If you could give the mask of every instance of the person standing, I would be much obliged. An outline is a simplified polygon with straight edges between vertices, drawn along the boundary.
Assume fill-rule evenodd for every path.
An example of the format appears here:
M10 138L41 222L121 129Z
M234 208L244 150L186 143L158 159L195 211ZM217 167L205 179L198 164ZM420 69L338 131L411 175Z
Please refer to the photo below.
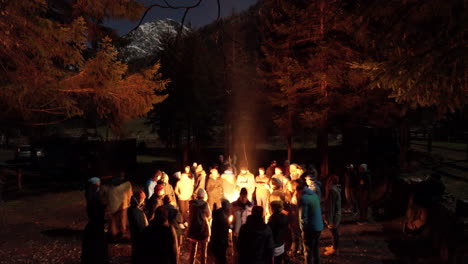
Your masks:
M255 181L256 191L255 189L256 197L256 205L261 206L265 209L266 215L269 215L269 204L270 188L269 183L270 185L270 179L266 176L265 171L263 167L259 168L259 175L255 177Z
M87 203L86 208L89 220L84 231L82 244L81 263L85 264L106 263L108 260L107 241L104 229L105 223L105 205L102 201L100 195L100 179L96 177L88 179L88 184L86 190L86 197Z
M296 193L299 207L300 225L302 232L303 239L306 252L306 264L320 264L319 249L319 241L321 232L323 229L323 223L319 197L311 190L306 185L303 181L300 181L296 187Z
M189 173L185 172L181 174L181 178L180 179L177 183L175 190L175 194L177 195L178 199L179 209L182 215L183 221L185 223L187 223L189 218L189 212L188 214L189 206L189 202L191 199L193 192L193 180L189 178Z
M345 178L345 197L349 212L354 215L359 211L358 208L358 204L356 196L356 191L359 184L359 180L356 173L354 169L354 165L352 164L348 164L346 165Z
M275 173L275 169L277 165L277 164L276 160L272 160L274 161L271 161L270 165L266 170L266 174L270 179Z
M141 235L145 227L148 226L148 222L146 216L142 210L144 203L146 197L143 191L135 193L133 197L132 195L130 206L127 211L130 233L131 237L132 255L132 263L138 263L138 259L140 255L139 249L142 249L140 244L141 240Z
M221 177L223 181L223 188L224 198L228 199L231 202L235 201L238 197L238 192L236 189L236 177L232 170L232 167L228 166L224 172L221 176Z
M236 184L238 190L240 190L244 188L247 190L248 194L248 200L252 202L253 191L254 193L255 187L255 182L254 175L248 171L248 169L244 166L243 165L240 169L240 173L237 177Z
M195 170L194 187L193 199L194 198L196 198L197 194L199 189L202 188L204 189L206 184L206 173L203 168L202 164L198 164Z
M110 226L111 234L114 239L118 239L120 237L127 237L127 210L130 205L130 199L133 194L131 182L125 180L125 178L121 175L117 176L112 179L112 186L106 186L106 191L103 192L107 194L107 208L110 220Z
M293 194L292 186L291 182L289 178L283 175L282 170L280 167L276 167L275 170L275 174L271 177L272 181L274 179L278 179L281 181L282 185L282 190L285 196L286 202L290 202Z
M273 264L282 264L284 260L285 246L285 241L286 237L289 232L288 223L288 216L282 212L283 210L283 203L280 201L274 201L270 204L271 206L272 214L269 219L268 224L272 231L274 244L274 259Z
M339 233L338 228L340 224L341 218L341 189L339 183L339 179L337 175L332 175L328 177L326 185L326 204L327 206L326 221L328 229L331 231L332 235L333 245L329 247L326 247L325 255L329 255L338 254L339 237Z
M161 181L163 182L164 190L165 195L167 195L170 197L170 201L173 206L177 208L176 198L174 190L172 186L169 182L169 176L164 172L162 172L162 174Z
M157 170L153 175L146 183L145 188L145 192L147 199L150 199L153 194L155 186L156 186L158 181L161 180L162 174L163 173L159 170Z
M359 219L358 224L363 224L367 223L368 217L368 203L371 185L371 179L367 168L367 164L362 164L359 166L358 177L358 185L356 191L359 209Z
M227 260L226 256L229 243L229 228L230 226L229 219L231 208L231 203L226 199L221 199L221 208L214 210L212 214L211 235L210 239L209 246L210 251L214 258L216 264L226 264Z
M262 264L270 262L273 256L274 247L272 230L264 221L263 216L263 208L259 206L255 206L252 210L252 214L248 216L245 224L241 227L236 245L238 253L238 264Z
M147 213L147 217L150 221L154 218L154 214L156 210L158 207L163 205L163 198L165 194L164 190L164 186L162 181L159 181L159 182L155 187L153 194L150 199L149 198L146 205Z
M200 248L201 254L200 264L206 264L207 250L207 246L208 240L210 236L210 230L209 226L208 221L211 216L211 212L209 207L206 201L207 197L206 192L203 188L200 188L197 193L197 199L191 200L189 210L189 223L188 227L187 236L190 241L191 246L190 253L190 264L194 264L196 258L197 249Z
M138 264L156 263L161 264L177 264L179 254L177 240L175 232L168 221L168 214L167 209L161 206L156 209L154 218L142 232L141 251L141 260Z
M253 206L251 202L248 199L248 194L246 189L242 188L240 192L239 198L236 201L232 203L233 217L233 240L237 240L241 226L246 223L247 217L251 214Z
M219 209L221 206L221 199L222 199L224 195L223 188L223 179L221 179L217 169L213 168L210 172L210 176L209 177L206 185L206 189L208 196L208 204L211 210L214 211L215 209L214 205L216 204L216 208Z
M104 213L105 207L101 199L100 192L101 186L101 182L100 178L96 177L91 177L93 178L88 179L85 192L86 202L86 210L89 221L93 220L95 218L99 219L99 220L104 218Z

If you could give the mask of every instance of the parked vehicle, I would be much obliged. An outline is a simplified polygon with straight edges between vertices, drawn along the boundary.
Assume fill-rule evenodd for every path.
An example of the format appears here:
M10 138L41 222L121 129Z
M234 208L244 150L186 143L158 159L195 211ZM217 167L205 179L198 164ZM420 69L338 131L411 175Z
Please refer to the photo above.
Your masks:
M36 147L34 148L30 145L22 145L18 146L17 151L15 155L15 159L19 161L30 161L36 159L40 159L44 157L45 153L44 149L40 147Z

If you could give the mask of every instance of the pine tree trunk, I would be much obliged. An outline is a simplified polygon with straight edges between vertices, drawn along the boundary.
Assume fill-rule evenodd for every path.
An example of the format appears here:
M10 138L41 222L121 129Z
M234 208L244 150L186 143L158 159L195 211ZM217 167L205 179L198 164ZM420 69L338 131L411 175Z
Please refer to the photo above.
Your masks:
M409 127L406 121L403 121L400 125L400 167L402 170L406 170L408 166L408 162L407 161L408 157L408 153L410 141L409 136Z
M287 137L287 158L290 162L292 159L292 137L293 136L289 135Z
M327 176L329 171L328 164L328 134L327 119L323 118L321 122L320 126L318 130L317 141L317 147L319 156L320 164L320 177L323 179Z
M427 152L430 153L432 152L432 143L433 139L432 138L432 126L428 126L427 131Z

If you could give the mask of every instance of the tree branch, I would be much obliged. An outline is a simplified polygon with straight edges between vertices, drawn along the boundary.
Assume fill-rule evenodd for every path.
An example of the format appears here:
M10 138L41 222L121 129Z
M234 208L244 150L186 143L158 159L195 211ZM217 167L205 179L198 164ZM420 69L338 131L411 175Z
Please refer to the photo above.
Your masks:
M129 31L131 32L137 29L142 23L149 11L155 7L158 7L164 9L185 9L184 18L183 16L182 24L183 26L183 22L185 19L186 13L187 13L189 9L195 8L199 6L201 4L202 0L198 0L198 2L192 5L188 6L171 6L167 0L163 0L166 5L157 4L153 4L147 7L147 8L143 14L138 24L131 30Z

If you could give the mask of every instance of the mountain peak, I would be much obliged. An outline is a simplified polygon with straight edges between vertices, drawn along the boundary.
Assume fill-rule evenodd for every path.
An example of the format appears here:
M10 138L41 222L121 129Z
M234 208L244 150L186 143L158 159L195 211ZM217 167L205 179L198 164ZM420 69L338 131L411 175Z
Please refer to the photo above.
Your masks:
M171 19L163 19L145 23L121 38L125 40L126 44L118 48L120 57L122 61L127 62L137 59L140 59L155 55L163 49L161 46L162 37L167 35L176 36L180 28L181 24L178 22ZM183 33L191 31L185 25L183 28Z

